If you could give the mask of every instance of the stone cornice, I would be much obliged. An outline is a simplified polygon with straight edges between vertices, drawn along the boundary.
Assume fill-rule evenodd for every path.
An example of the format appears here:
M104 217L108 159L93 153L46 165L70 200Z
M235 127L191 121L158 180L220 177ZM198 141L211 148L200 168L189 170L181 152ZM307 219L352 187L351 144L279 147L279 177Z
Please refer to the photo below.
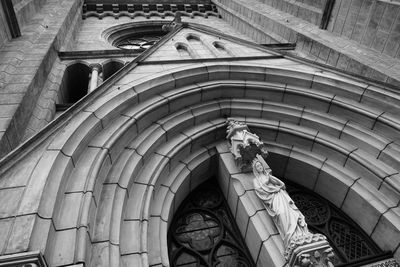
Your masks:
M117 18L125 16L134 19L135 17L142 16L148 18L152 16L157 16L163 18L168 17L166 16L174 17L175 12L179 11L182 16L192 17L199 16L206 18L209 16L214 16L219 17L217 7L211 4L84 4L82 18L85 19L89 17L96 17L100 19L109 16Z

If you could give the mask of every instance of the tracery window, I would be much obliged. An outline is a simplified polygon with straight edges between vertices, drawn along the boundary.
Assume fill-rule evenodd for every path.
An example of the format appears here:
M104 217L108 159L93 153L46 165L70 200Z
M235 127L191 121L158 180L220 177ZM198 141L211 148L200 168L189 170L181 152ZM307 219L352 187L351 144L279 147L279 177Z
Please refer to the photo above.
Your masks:
M213 181L209 180L189 195L182 203L174 217L168 235L170 266L188 267L193 266L255 266L240 234L224 198L218 187ZM369 236L364 233L360 227L341 211L329 202L311 191L289 182L285 181L287 191L305 217L311 232L324 234L327 238L335 253L334 266L356 266L391 257L390 253L384 252L377 246Z
M124 39L116 44L117 47L123 49L127 49L134 50L143 51L149 48L153 45L158 41L159 41L162 36L160 35L143 35L141 36L134 36Z
M122 49L128 50L132 50L139 53L144 51L149 48L160 40L163 36L167 34L167 31L163 31L162 26L167 23L163 21L147 21L143 22L129 23L112 27L104 31L102 35L109 43L115 47Z
M311 191L289 183L285 181L287 190L289 194L296 204L299 209L304 215L310 231L324 234L335 252L335 266L344 266L365 260L376 258L385 254L373 241L369 236L364 233L360 227L341 211L332 204Z
M255 266L245 245L224 198L221 192L216 184L212 179L200 186L185 199L175 215L169 231L168 241L169 245L169 254L171 266L187 267L202 266L236 266L240 267Z

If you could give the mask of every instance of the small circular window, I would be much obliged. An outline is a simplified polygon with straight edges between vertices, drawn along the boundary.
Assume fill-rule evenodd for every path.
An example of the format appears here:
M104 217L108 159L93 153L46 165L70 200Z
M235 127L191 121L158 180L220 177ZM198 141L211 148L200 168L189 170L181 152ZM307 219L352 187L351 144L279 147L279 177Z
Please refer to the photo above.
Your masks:
M103 37L110 43L114 46L121 49L132 50L136 50L139 52L143 51L149 48L161 39L167 32L162 30L162 26L167 23L158 21L148 21L142 22L129 23L112 27L103 32Z

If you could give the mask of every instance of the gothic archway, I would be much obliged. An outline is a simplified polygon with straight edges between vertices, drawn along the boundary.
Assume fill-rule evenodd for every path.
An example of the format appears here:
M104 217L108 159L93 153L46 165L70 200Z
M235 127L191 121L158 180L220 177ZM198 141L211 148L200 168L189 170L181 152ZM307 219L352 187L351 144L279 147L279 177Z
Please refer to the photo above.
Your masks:
M156 75L136 76L135 71L150 66L131 63L108 81L54 122L26 145L19 148L20 154L12 154L2 163L13 164L25 156L40 155L23 170L30 173L29 188L37 191L23 193L21 201L31 201L33 194L38 200L26 212L39 214L31 222L32 248L42 250L49 264L60 265L84 262L88 265L102 265L117 266L121 263L139 266L168 263L168 254L165 250L169 220L182 199L202 180L196 177L207 177L221 171L219 183L233 210L242 215L238 223L239 229L249 239L257 235L263 237L249 249L252 257L263 262L275 262L268 255L283 252L282 242L268 223L264 228L257 228L258 221L268 221L262 211L252 199L250 185L237 183L235 177L245 175L234 168L228 159L229 152L225 141L225 118L231 117L244 121L268 144L271 155L271 165L276 175L294 181L324 196L347 214L384 250L396 250L399 225L393 218L397 218L398 192L393 179L399 175L393 166L398 166L396 139L399 135L398 118L391 114L399 109L395 102L389 103L385 97L391 93L378 85L368 86L359 80L316 68L280 58L266 62L226 63L205 62L200 68L184 64ZM29 154L30 147L38 147L34 155ZM49 235L39 235L45 228ZM215 167L217 161L223 161L219 168ZM72 209L74 213L64 212Z

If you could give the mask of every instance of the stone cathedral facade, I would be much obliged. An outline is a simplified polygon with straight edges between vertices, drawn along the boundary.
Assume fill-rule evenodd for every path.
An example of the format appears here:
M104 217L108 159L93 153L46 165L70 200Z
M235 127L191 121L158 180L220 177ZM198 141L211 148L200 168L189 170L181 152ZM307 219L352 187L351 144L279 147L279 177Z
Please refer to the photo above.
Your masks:
M400 2L395 0L206 0L2 0L0 6L0 266L258 266L320 266L305 263L304 258L325 259L323 254L304 255L301 262L288 262L283 240L270 216L254 191L252 171L241 169L231 151L232 143L226 139L227 119L242 123L262 141L268 151L266 161L274 176L282 180L288 193L304 216L311 232L324 235L333 250L329 262L336 266L399 266L400 248Z

